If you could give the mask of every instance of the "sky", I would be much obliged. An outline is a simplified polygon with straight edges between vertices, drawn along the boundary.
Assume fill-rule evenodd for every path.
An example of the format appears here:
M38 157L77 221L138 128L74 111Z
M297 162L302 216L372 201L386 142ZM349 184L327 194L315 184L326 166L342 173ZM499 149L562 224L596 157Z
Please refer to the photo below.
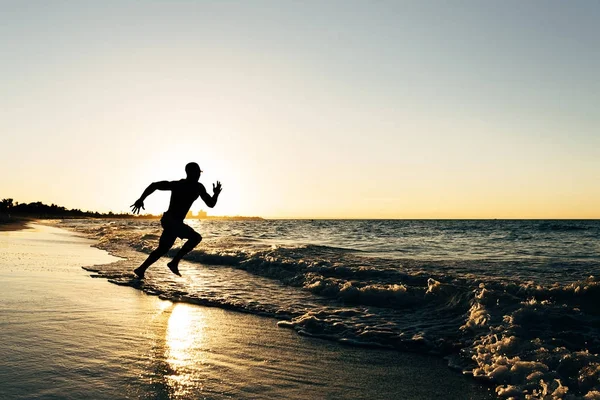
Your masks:
M0 196L21 202L42 201L85 210L122 212L127 210L151 182L183 179L185 163L196 160L204 171L201 180L211 194L213 182L220 181L224 189L211 215L242 215L272 218L600 218L600 50L600 1L552 1L246 1L0 1ZM169 192L156 192L146 200L146 212L160 213L167 208ZM199 199L191 210L208 209Z

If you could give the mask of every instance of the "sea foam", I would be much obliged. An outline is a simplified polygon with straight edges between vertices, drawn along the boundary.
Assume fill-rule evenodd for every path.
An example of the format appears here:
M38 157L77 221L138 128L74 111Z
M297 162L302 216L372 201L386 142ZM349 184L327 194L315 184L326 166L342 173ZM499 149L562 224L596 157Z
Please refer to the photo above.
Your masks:
M99 247L130 260L91 268L94 273L115 283L134 287L162 298L265 315L279 319L279 326L295 330L298 334L323 338L347 344L435 354L446 357L452 367L494 385L499 398L598 398L600 391L600 313L597 306L600 300L600 280L588 273L597 271L598 263L580 255L567 261L535 262L529 259L498 260L492 255L479 259L418 259L377 257L363 248L356 251L342 247L292 242L276 244L268 241L236 240L226 235L205 241L185 258L189 261L182 267L185 278L174 277L163 267L152 267L146 280L141 282L131 278L131 269L153 249L160 231L156 224L125 221L116 221L110 224L95 222L70 222L68 226L97 238ZM576 229L568 225L539 225L536 233L589 234L589 228ZM502 235L487 233L495 241Z

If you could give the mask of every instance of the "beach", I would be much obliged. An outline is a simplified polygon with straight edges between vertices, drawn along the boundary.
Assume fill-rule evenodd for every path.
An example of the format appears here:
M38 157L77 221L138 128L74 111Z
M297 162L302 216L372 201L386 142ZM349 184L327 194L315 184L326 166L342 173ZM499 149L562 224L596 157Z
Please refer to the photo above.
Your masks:
M0 281L3 289L0 293L0 340L3 355L0 360L0 391L3 399L61 398L161 399L284 398L328 398L483 399L492 397L489 390L478 383L448 368L445 360L430 356L378 349L345 346L338 343L297 335L294 331L279 328L275 319L210 307L166 301L132 288L114 285L103 279L92 279L81 267L109 263L119 259L91 246L95 242L57 227L33 223L25 230L0 232Z
M10 231L19 230L25 228L27 221L28 220L23 219L7 218L1 215L0 216L0 231Z
M0 1L1 108L0 207L0 399L419 399L600 400L600 114L595 109L600 99L599 2L462 2L445 7L425 1Z

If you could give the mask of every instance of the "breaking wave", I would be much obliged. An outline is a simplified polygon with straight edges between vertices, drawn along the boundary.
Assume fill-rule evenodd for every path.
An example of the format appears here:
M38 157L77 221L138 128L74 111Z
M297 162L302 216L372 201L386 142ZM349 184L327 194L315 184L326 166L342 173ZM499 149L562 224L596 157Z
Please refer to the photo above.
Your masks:
M600 398L600 283L597 258L577 256L570 259L553 259L542 262L525 259L499 260L492 255L478 259L418 259L375 257L367 249L293 242L276 243L224 235L205 242L186 257L187 263L181 265L185 278L173 277L165 267L152 267L144 281L133 279L130 271L153 249L160 233L155 226L129 222L101 223L99 222L64 222L69 227L96 238L99 247L127 259L109 265L85 267L97 277L107 278L113 283L134 287L165 299L259 314L279 319L279 326L295 330L299 334L333 340L346 344L437 354L447 358L450 366L495 386L498 397L535 399ZM539 224L539 231L581 232L589 229L575 229Z

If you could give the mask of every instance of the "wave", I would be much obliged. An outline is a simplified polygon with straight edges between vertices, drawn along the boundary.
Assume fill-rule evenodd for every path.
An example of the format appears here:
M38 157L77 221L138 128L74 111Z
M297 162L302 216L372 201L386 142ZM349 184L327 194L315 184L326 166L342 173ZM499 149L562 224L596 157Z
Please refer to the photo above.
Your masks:
M473 261L466 263L442 261L388 260L363 256L352 250L313 245L244 247L232 239L223 248L223 243L206 243L203 250L190 253L186 281L156 270L157 279L136 280L130 274L131 260L85 269L116 284L130 286L165 299L264 315L279 319L278 326L295 330L298 334L323 338L346 344L434 354L446 357L450 365L477 379L493 384L500 398L600 398L600 298L600 278L575 276L569 281L543 282L507 272L516 270L519 265ZM117 255L142 260L155 244L152 232L109 227L82 228L100 240L98 246Z
M536 398L564 398L567 394L579 397L593 398L595 392L600 390L600 339L598 329L600 322L596 308L600 284L595 278L572 285L547 287L523 284L515 285L482 284L476 287L465 282L444 283L428 278L424 287L397 283L388 285L363 285L359 288L350 283L339 286L319 286L317 292L338 298L340 302L322 302L310 309L249 301L239 301L236 296L220 296L151 282L141 282L122 272L112 274L103 268L93 268L96 273L114 283L134 287L167 300L221 308L278 318L280 327L295 330L298 334L338 341L345 344L436 354L448 357L450 364L477 379L492 383L500 397Z

